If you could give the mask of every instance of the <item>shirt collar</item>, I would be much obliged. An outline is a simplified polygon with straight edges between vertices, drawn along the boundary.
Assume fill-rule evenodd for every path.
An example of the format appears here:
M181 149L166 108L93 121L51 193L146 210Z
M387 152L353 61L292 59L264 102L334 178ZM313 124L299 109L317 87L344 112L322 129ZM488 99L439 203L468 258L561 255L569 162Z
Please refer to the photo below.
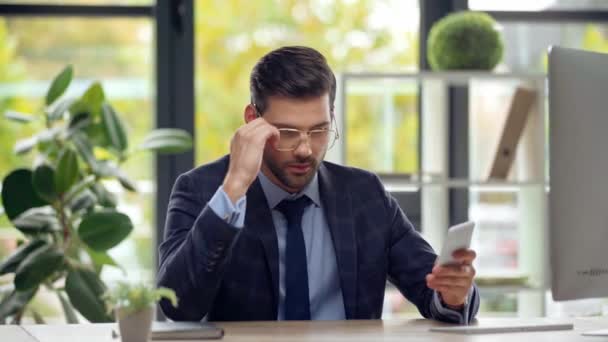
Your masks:
M296 199L304 195L308 196L317 207L321 207L318 180L318 173L316 173L310 183L301 191L292 195L270 181L261 170L258 174L258 178L270 208L273 209L284 199Z

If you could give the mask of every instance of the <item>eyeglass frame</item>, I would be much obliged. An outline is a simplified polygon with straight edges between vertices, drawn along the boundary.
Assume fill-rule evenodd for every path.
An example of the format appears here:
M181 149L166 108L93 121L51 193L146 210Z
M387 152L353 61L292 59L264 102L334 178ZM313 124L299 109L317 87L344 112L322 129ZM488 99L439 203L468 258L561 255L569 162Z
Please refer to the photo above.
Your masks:
M320 132L318 131L327 132L335 132L335 138L331 146L327 147L327 150L331 149L335 144L335 143L340 137L340 136L335 119L335 116L332 109L330 116L331 115L330 127L334 127L335 129L330 128L328 129L316 129L305 131L293 128L276 128L280 131L285 131L296 132L300 133L299 143L294 147L289 149L282 149L274 147L277 151L284 152L294 151L302 144L303 140L302 135L306 135L308 145L311 146L311 138L310 136L312 132ZM255 111L256 117L261 118L262 116L254 102L251 104Z

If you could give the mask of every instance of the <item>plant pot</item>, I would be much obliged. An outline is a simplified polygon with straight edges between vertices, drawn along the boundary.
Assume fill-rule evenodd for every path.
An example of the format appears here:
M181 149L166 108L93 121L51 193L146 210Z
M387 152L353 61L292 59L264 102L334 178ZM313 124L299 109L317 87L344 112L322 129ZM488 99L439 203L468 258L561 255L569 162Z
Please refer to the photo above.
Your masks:
M116 313L118 321L121 339L122 342L147 342L149 338L152 322L154 318L155 306L150 306L135 313L125 314L124 309L120 308L117 309Z

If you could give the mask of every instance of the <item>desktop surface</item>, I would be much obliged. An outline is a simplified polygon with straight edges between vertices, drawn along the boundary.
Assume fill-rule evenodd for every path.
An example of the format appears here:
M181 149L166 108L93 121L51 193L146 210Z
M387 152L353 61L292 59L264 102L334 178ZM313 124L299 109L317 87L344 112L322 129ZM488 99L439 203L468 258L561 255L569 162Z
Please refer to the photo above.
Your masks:
M475 341L522 341L572 342L593 340L595 338L582 336L584 332L608 326L608 317L605 318L549 319L540 318L536 319L481 318L474 324L481 325L502 325L528 323L532 320L539 322L569 322L574 324L574 330L477 335L460 335L430 332L429 328L448 325L430 320L418 319L406 319L339 321L241 322L221 322L215 323L226 331L222 341L230 342L249 341L346 341L350 342L367 341L444 341L448 342ZM80 324L76 325L25 325L20 327L12 326L0 326L0 337L11 333L18 338L13 341L26 342L67 342L71 341L102 342L120 341L112 338L112 330L117 328L115 324Z

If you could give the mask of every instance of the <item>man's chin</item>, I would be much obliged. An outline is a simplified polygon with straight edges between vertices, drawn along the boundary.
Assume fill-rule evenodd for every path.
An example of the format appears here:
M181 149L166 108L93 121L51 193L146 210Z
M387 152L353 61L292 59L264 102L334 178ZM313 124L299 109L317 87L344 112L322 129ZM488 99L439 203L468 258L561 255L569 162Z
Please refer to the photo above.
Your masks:
M309 184L313 177L315 171L311 170L304 174L295 173L295 174L288 171L284 180L285 185L293 190L300 191Z

